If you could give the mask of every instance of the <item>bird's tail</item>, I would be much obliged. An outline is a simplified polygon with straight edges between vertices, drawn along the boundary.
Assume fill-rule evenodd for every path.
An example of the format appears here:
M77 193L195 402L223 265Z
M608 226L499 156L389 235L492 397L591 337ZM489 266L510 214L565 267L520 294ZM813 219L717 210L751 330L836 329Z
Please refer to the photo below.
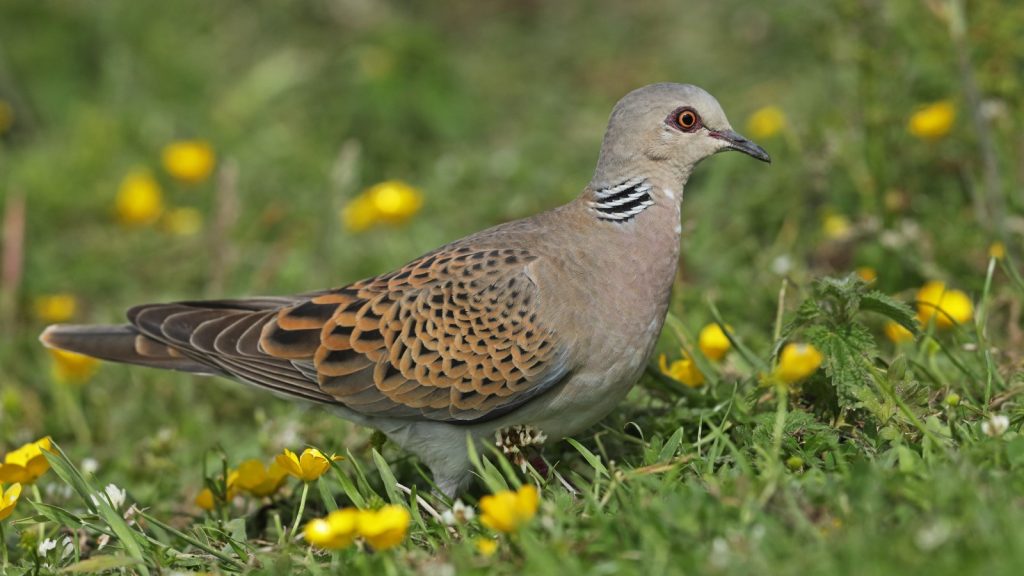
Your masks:
M219 372L217 370L184 356L178 351L139 333L132 325L50 325L40 335L40 342L47 347L82 354L107 361L198 373L212 374Z

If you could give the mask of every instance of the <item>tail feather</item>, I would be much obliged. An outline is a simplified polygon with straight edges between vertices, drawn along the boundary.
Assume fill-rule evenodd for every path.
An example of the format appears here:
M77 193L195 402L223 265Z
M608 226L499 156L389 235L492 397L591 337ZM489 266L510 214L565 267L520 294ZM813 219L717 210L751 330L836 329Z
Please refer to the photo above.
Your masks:
M204 374L217 374L222 372L217 369L184 356L179 352L161 343L140 334L137 329L129 325L51 325L44 330L39 339L47 347L73 352L108 361Z

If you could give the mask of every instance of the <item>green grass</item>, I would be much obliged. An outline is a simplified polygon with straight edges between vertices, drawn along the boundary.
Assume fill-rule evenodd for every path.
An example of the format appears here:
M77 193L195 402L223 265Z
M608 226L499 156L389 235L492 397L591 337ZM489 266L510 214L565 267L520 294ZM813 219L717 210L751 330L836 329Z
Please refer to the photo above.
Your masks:
M969 2L963 37L956 35L958 2L892 3L792 1L760 7L736 0L687 6L668 1L364 3L346 1L211 3L191 0L171 3L10 2L0 7L0 98L14 107L14 125L0 137L0 194L27 198L24 272L0 319L0 446L5 451L49 434L65 453L3 523L8 574L55 573L81 560L79 571L180 572L458 574L819 574L1016 574L1024 561L1024 423L1021 318L1024 290L1017 261L1022 255L1024 7ZM686 189L680 273L659 351L677 359L704 325L717 319L732 325L737 345L721 365L697 357L708 383L693 391L651 370L623 404L593 429L544 452L574 494L558 479L543 483L538 517L484 558L473 540L491 533L476 520L450 532L387 480L392 476L438 507L419 463L365 429L233 383L110 365L80 388L58 383L36 338L44 323L31 312L36 296L69 291L79 299L76 322L118 322L127 306L144 301L307 291L384 272L448 240L569 201L590 178L609 108L624 92L655 81L695 82L715 94L739 131L752 111L771 104L786 112L786 130L761 142L774 158L771 168L733 154L701 164ZM402 546L375 554L357 546L328 556L282 537L297 511L300 487L291 482L272 500L248 499L206 515L192 503L197 492L228 466L309 445L349 456L310 490L306 520L337 506L411 505L414 521ZM188 237L118 226L111 210L119 181L137 164L154 170L170 206L195 206L206 216L202 235ZM213 216L226 188L215 179L193 187L173 183L159 168L160 148L183 136L207 139L237 175L238 219L218 233ZM903 318L919 285L936 278L971 295L974 320L951 330L926 329L915 341L895 346L882 335L885 316ZM352 235L339 224L338 210L365 187L395 177L423 190L425 206L409 223ZM762 383L781 338L813 342L827 352L826 366L788 395ZM954 100L958 118L947 137L927 142L907 134L907 118L923 103ZM474 504L494 486L528 479L490 452L465 502ZM130 523L104 502L85 497L112 482L146 513ZM39 557L38 542L73 534L76 551ZM845 215L852 230L839 239L822 232L827 214ZM873 286L841 280L862 265L879 271ZM1008 432L987 436L980 424L995 414L1009 417ZM990 261L987 246L1004 241L1009 257ZM209 248L219 233L230 254Z

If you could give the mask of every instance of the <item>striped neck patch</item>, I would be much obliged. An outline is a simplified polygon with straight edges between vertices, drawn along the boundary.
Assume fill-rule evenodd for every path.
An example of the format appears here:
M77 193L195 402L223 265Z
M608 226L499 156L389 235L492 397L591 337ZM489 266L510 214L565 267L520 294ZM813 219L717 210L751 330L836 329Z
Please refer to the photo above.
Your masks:
M621 223L630 221L647 208L655 204L650 194L653 187L641 178L635 178L620 184L594 192L595 200L589 202L590 208L596 212L599 219L612 222Z

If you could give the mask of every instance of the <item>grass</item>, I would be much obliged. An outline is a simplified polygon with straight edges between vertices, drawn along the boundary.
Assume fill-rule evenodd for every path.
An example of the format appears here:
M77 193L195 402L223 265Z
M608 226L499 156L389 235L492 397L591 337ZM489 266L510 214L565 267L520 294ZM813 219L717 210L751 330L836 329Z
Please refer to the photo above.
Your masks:
M1024 560L1024 423L1021 320L1022 110L1023 8L995 3L888 3L795 1L759 8L734 0L689 7L670 2L481 3L451 0L425 5L344 2L214 4L189 0L175 3L9 3L0 8L0 99L12 106L14 122L0 137L0 187L9 216L16 197L26 198L23 274L4 286L0 354L0 444L5 451L50 434L62 451L2 525L7 574L118 571L126 573L190 572L427 574L834 573L1016 573ZM622 405L590 431L544 450L562 480L543 481L538 516L486 557L475 541L493 534L477 520L448 530L422 504L441 509L418 462L363 428L228 382L110 365L76 387L52 377L50 359L34 340L45 322L32 311L38 296L69 292L78 300L75 322L115 322L135 302L233 295L290 293L331 286L391 269L429 249L491 224L531 214L571 199L589 179L610 105L632 87L664 80L694 82L714 92L741 133L752 111L774 105L786 113L782 132L758 138L775 160L769 169L738 155L717 157L700 166L685 191L681 269L658 353L677 360L688 349L707 381L693 390L651 369ZM404 544L378 553L359 546L328 555L287 538L303 490L292 480L271 499L244 498L206 514L192 501L230 466L309 445L347 456L310 488L304 520L342 506L377 507L391 501L411 508L413 520ZM170 235L163 226L119 227L112 209L121 177L138 165L153 170L169 207L193 206L205 216L199 235ZM423 192L425 206L407 223L352 234L341 226L337 212L364 188L385 179L405 179ZM886 318L909 320L918 287L934 278L967 293L975 305L971 320L947 330L930 323L914 340L894 345L883 335ZM160 149L177 138L207 139L218 153L218 175L199 185L178 184L159 168ZM825 366L797 387L784 392L763 382L783 341L811 341L826 353ZM920 105L949 99L958 114L949 134L927 141L907 133L907 120ZM490 452L483 454L467 505L497 488L534 479ZM733 326L733 351L714 364L697 352L697 331L713 320ZM110 482L125 489L137 512L92 497ZM39 543L67 537L72 547L39 554ZM995 414L1009 418L1001 436L982 431ZM870 286L849 275L860 266L878 271ZM1008 248L1003 260L987 256L994 240Z

